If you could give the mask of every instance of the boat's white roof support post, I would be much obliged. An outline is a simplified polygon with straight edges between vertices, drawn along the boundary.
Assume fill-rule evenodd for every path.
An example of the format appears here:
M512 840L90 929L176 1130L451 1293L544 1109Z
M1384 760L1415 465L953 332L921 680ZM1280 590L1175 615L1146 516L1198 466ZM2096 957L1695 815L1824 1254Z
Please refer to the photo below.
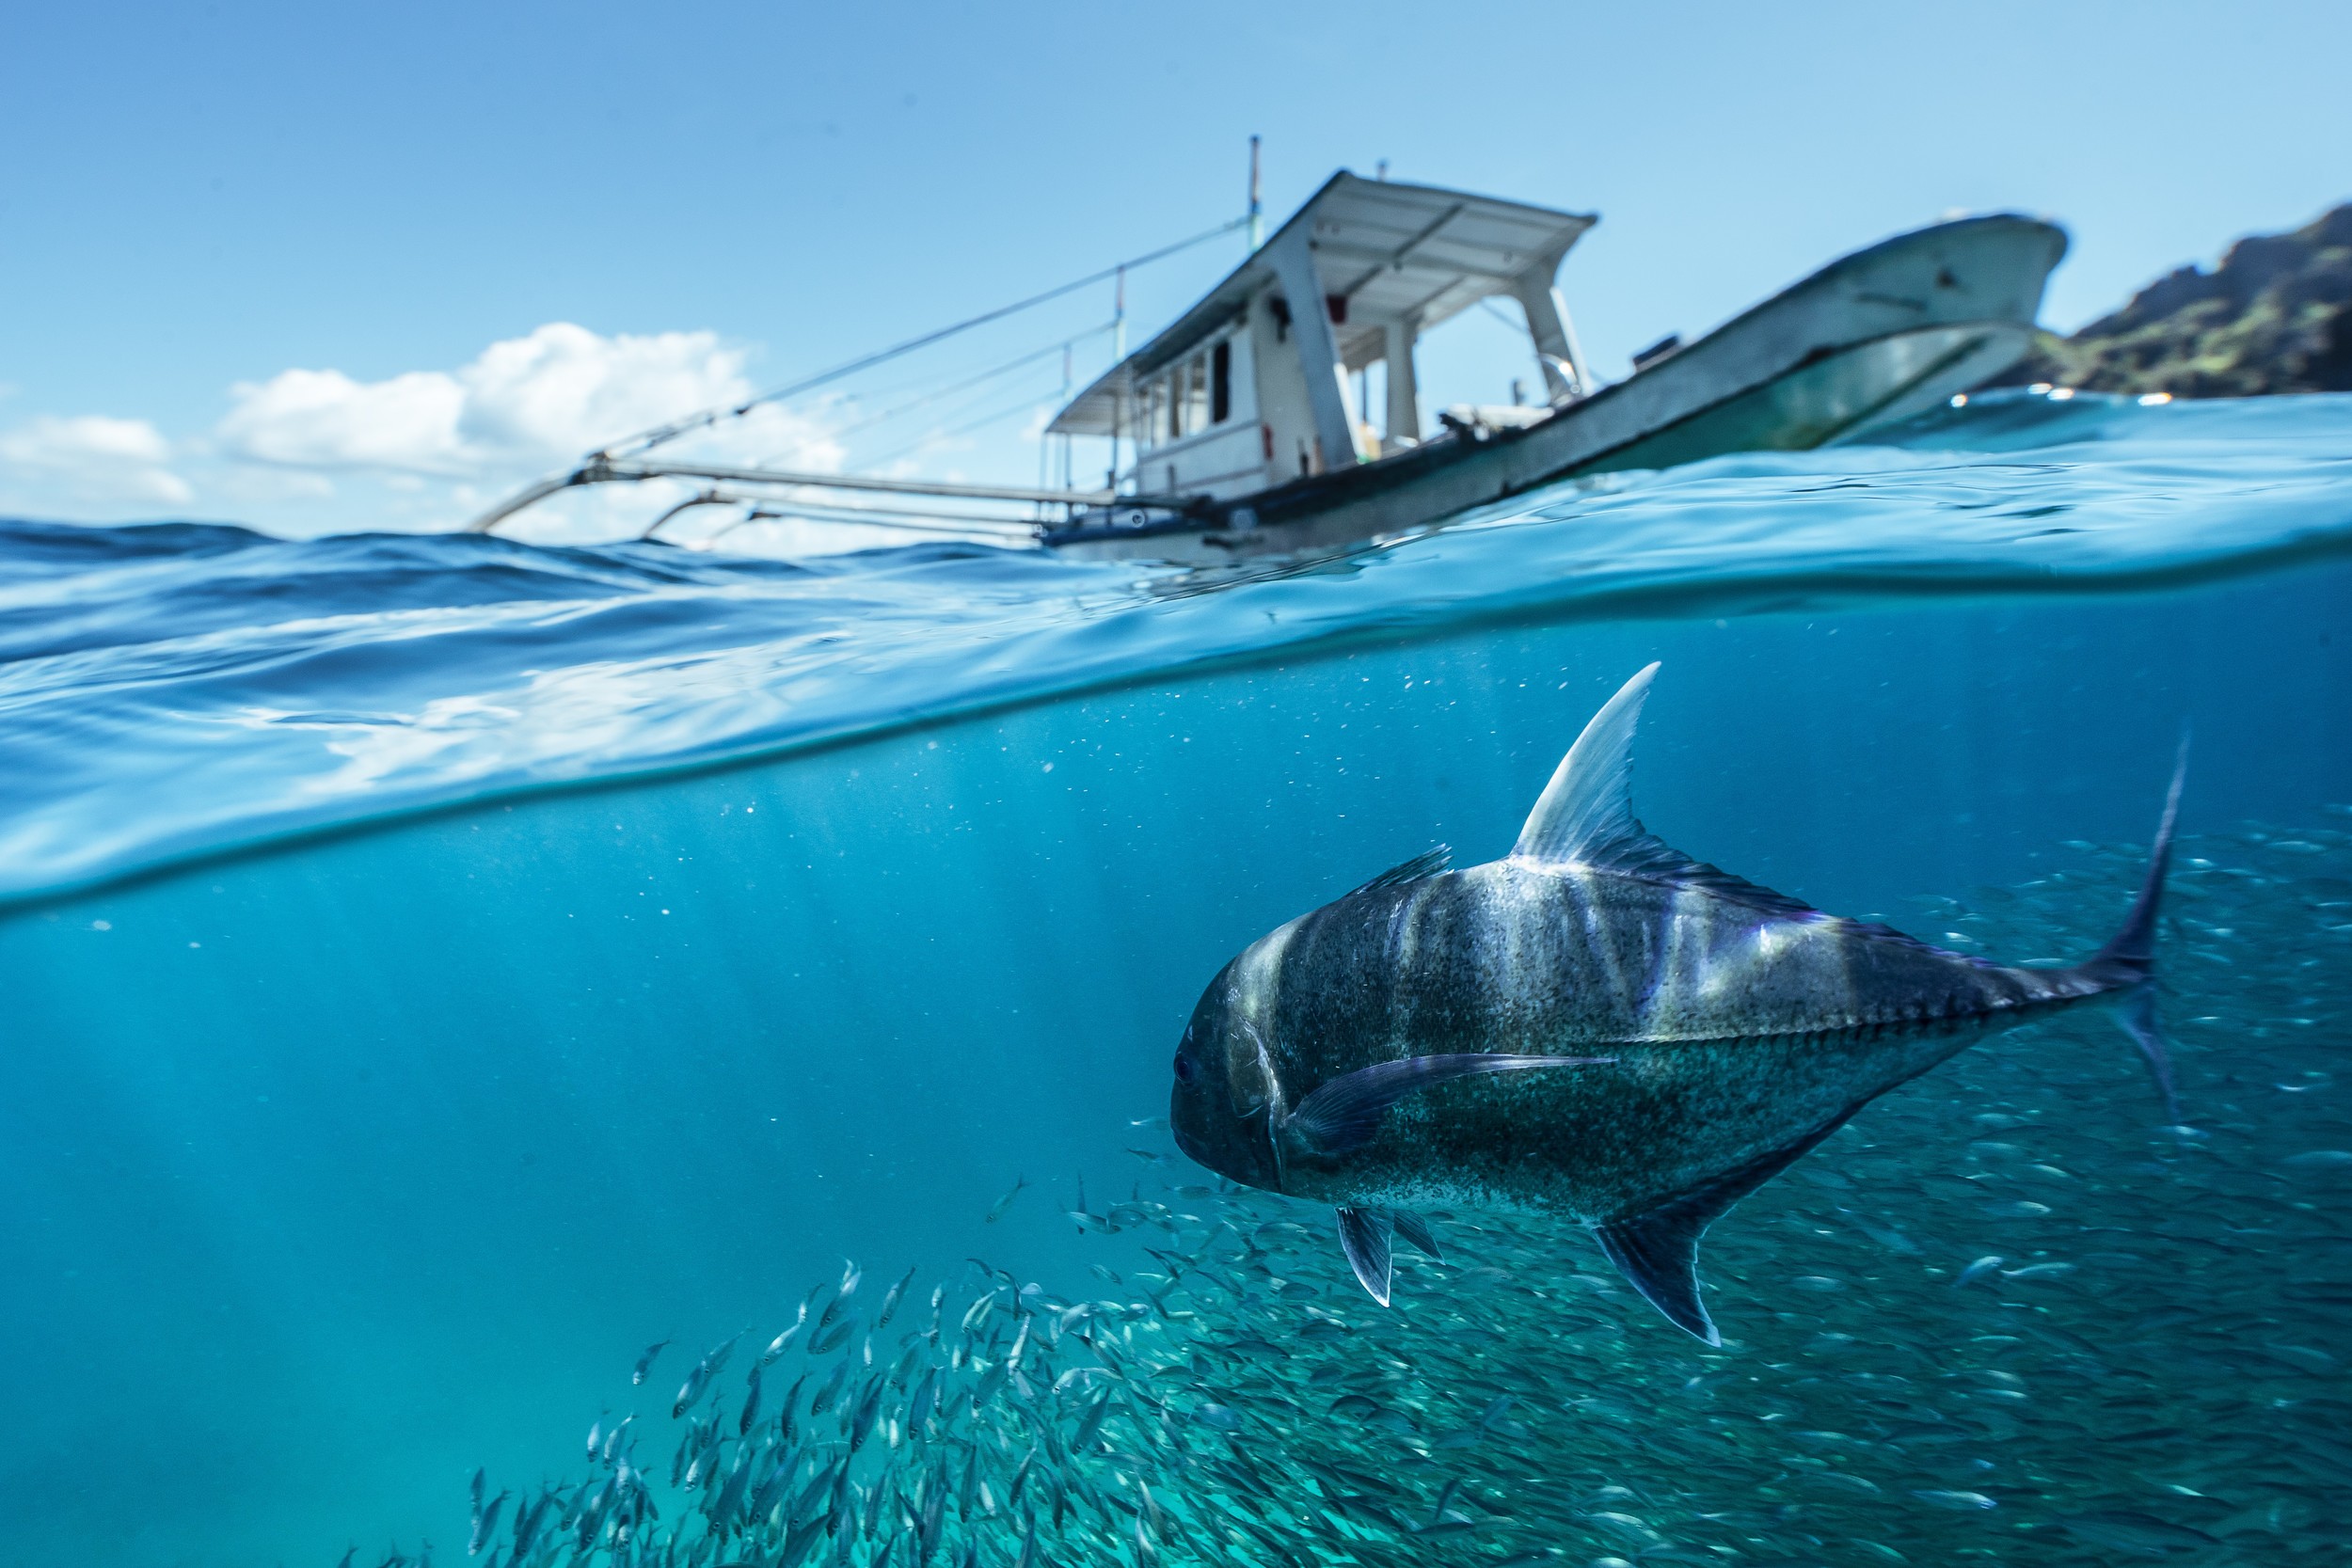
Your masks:
M1262 253L1272 261L1291 315L1290 331L1300 359L1312 415L1320 467L1328 472L1359 459L1356 428L1347 407L1346 373L1331 325L1324 285L1309 241L1311 225L1289 224Z
M1417 324L1409 318L1387 323L1385 359L1387 370L1386 445L1393 451L1404 442L1420 440L1421 426L1413 353Z
M1525 313L1549 399L1554 404L1589 393L1591 382L1563 297L1552 282L1560 258L1552 258L1517 277L1513 290Z

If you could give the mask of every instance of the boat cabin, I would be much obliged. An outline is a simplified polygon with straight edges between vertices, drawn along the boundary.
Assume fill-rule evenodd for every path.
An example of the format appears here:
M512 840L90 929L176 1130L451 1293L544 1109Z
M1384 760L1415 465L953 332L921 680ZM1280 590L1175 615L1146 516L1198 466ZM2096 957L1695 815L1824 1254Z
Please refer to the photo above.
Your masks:
M1233 272L1172 324L1083 390L1048 426L1048 433L1111 439L1118 489L1136 498L1232 499L1418 444L1423 426L1412 360L1417 337L1462 310L1500 295L1520 306L1551 408L1575 401L1591 389L1583 358L1553 278L1565 253L1597 218L1431 186L1369 181L1342 170ZM1386 364L1384 422L1375 428L1359 400L1351 407L1349 376Z

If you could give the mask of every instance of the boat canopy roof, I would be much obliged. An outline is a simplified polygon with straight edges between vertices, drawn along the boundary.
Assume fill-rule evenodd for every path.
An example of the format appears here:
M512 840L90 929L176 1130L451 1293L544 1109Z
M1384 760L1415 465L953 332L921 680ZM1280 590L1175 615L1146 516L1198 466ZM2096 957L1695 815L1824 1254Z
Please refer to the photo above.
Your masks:
M1305 224L1326 290L1336 303L1334 329L1343 362L1352 369L1382 357L1387 325L1408 320L1422 331L1485 298L1516 293L1522 278L1538 268L1547 286L1564 255L1597 218L1440 187L1366 180L1342 169L1301 207L1272 238L1178 319L1078 394L1047 427L1055 434L1110 436L1118 432L1138 383L1183 356L1242 315L1258 293L1278 284L1271 256L1293 230Z

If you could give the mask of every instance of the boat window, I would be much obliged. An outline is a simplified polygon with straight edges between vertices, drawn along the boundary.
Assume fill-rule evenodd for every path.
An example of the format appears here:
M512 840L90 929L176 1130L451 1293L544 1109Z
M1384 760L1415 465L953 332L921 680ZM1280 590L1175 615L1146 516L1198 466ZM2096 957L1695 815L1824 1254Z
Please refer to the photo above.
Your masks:
M1229 419L1232 411L1231 383L1232 340L1219 340L1215 346L1211 357L1210 421L1214 424L1221 424Z

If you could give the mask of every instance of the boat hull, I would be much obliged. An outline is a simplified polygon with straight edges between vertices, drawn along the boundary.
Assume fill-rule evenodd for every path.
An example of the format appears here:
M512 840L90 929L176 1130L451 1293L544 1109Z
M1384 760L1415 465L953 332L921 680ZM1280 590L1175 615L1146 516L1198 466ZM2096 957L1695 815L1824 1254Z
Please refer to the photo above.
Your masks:
M1617 470L1661 467L1739 451L1804 450L1858 436L1928 409L2000 373L2027 351L2046 278L2066 248L2062 230L2034 219L2003 214L1938 225L1851 254L1632 376L1519 431L1453 433L1401 453L1192 512L1048 531L1044 543L1072 557L1210 562L1339 546L1420 527L1560 480Z

